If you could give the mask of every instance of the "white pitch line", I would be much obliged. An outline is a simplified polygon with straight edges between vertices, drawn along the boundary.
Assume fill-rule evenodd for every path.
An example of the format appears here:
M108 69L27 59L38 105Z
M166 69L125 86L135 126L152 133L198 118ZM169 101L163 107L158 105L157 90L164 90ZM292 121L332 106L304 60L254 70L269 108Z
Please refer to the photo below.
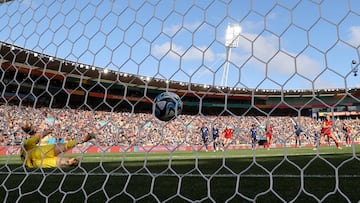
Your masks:
M86 173L78 173L74 172L70 173L64 172L66 173L51 173L43 172L45 173L37 172L31 172L27 173L23 172L11 172L11 174L18 175L30 174L33 175L72 175L85 176L83 175L92 176L100 176L104 175L117 176L141 176L164 177L203 177L207 178L214 177L238 177L270 178L268 177L277 178L301 178L299 177L308 178L335 178L336 176L334 175L322 175L318 174L299 176L301 175L285 174L270 174L272 175L264 174L240 174L242 175L236 174L237 175L231 174L184 174L162 173L151 173L153 174L145 173L135 173L131 174L125 173L92 173L94 172ZM355 174L350 175L348 174L342 174L337 176L341 178L360 178L360 173L359 175ZM10 174L7 172L0 172L0 174Z

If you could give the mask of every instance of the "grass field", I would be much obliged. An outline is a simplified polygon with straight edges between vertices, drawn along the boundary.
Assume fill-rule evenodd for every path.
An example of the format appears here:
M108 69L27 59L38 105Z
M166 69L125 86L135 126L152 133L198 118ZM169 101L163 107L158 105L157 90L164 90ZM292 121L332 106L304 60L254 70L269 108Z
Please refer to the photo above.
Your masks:
M36 170L23 169L19 157L0 156L0 202L7 202L132 202L259 202L360 202L360 146L355 147L339 150L334 147L321 147L319 151L314 151L310 148L288 148L267 150L263 149L251 150L234 150L222 152L203 151L199 152L181 151L177 152L125 153L84 154L80 166L75 168Z

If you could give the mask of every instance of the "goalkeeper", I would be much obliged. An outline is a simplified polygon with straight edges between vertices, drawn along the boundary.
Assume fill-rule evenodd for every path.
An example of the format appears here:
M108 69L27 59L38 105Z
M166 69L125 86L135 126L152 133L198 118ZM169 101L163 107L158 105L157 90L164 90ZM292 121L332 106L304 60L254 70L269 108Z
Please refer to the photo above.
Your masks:
M88 134L84 137L83 141L79 142L76 140L70 140L65 143L50 144L44 145L39 145L39 141L45 136L51 133L50 131L43 130L43 132L39 132L27 121L24 126L22 126L23 131L27 133L28 138L24 140L21 147L20 154L21 159L26 166L30 168L51 168L60 167L75 166L79 164L79 159L75 158L70 158L57 155L59 155L68 150L74 147L78 144L86 142L95 137L94 135ZM42 123L39 127L40 129L44 129L44 125Z

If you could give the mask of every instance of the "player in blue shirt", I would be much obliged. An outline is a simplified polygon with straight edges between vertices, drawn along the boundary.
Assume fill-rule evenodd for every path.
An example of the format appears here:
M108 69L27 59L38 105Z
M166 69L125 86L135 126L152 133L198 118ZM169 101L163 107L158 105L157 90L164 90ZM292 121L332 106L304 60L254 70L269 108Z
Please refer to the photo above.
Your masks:
M314 134L314 144L315 148L313 148L313 150L317 150L319 146L320 136L319 128L321 127L315 127Z
M207 152L208 150L208 144L209 134L209 130L207 126L206 128L206 123L203 123L201 128L200 128L202 140L204 145L206 149Z
M220 139L219 141L219 136L220 130L218 129L216 124L215 123L212 129L213 141L213 148L215 153L218 149L219 151Z
M301 136L303 131L300 126L296 124L294 127L295 129L295 136L296 134L295 139L296 139L295 142L295 147L301 147Z
M257 125L253 124L252 123L250 131L251 140L251 144L253 151L256 147L257 137L257 131L256 126Z

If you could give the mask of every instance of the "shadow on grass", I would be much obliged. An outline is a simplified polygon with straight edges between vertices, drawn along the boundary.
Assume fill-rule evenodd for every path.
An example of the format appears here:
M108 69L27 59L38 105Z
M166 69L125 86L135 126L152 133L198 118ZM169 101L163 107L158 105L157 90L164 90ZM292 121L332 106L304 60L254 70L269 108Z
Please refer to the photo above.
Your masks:
M310 155L302 156L287 156L258 157L255 161L252 157L236 158L203 158L199 159L187 158L168 160L164 159L124 160L118 161L96 162L91 156L85 157L83 162L76 168L54 169L27 169L18 164L11 164L0 168L0 201L5 202L86 202L130 202L134 201L141 202L191 202L195 201L208 202L277 202L281 201L310 202L358 202L360 198L360 161L349 154L338 153L319 156Z

